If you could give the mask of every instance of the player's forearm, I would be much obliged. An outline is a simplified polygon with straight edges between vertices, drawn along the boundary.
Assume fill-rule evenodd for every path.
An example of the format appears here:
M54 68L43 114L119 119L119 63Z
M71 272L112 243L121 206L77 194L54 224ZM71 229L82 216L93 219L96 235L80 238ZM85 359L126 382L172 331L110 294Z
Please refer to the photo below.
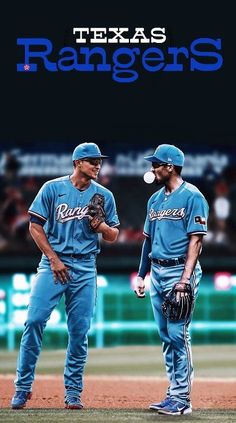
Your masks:
M151 251L151 239L146 237L143 243L141 255L139 268L138 272L138 276L139 276L144 279L147 273L150 269L150 260L149 255Z
M191 235L190 240L184 270L181 279L181 281L189 281L195 268L198 258L202 248L202 242L203 236L201 235Z
M49 243L43 228L41 225L34 223L30 223L29 228L30 233L36 244L41 251L41 252L47 256L49 260L57 257L57 255L54 251Z
M109 227L105 222L104 222L100 224L98 228L98 232L103 234L102 235L103 239L108 242L114 242L117 240L119 232L118 228Z

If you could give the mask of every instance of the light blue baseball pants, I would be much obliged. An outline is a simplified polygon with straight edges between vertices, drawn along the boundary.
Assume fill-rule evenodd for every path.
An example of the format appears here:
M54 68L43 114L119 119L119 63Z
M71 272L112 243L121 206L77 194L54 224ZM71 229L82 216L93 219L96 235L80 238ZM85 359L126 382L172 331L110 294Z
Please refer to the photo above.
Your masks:
M55 284L48 260L44 255L41 261L31 291L27 317L25 324L25 328L21 339L20 348L17 363L17 376L15 382L16 391L31 391L34 378L36 363L41 350L43 332L53 310L59 302L64 293L65 297L65 304L67 317L68 335L68 344L65 363L64 374L65 393L80 395L83 389L83 373L87 357L88 341L88 333L95 306L96 298L96 270L95 255L91 255L91 257L76 259L61 256L61 260L70 268L69 272L71 279L68 284L63 285L59 282Z
M187 320L173 321L163 316L161 307L166 296L172 288L175 283L179 281L184 269L184 265L180 265L169 267L164 267L153 263L151 270L151 279L150 292L151 302L157 327L162 343L163 353L169 385L167 395L179 400L187 404L190 400L190 395L193 378L193 368L191 346L191 341L189 331L189 326L192 316ZM201 268L198 262L190 281L192 287L195 301L198 293L199 284L202 274Z

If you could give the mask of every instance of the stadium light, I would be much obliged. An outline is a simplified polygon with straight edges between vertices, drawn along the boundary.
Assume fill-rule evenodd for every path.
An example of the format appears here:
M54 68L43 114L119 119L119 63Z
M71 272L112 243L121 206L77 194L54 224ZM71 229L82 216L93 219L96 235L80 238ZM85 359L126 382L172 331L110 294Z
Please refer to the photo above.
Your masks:
M13 287L16 291L17 290L25 291L30 289L30 285L28 281L27 282L27 278L26 274L20 273L15 273L12 278L13 282Z
M228 290L231 288L232 284L232 274L228 272L216 272L214 275L214 281L215 289L225 291L223 290Z

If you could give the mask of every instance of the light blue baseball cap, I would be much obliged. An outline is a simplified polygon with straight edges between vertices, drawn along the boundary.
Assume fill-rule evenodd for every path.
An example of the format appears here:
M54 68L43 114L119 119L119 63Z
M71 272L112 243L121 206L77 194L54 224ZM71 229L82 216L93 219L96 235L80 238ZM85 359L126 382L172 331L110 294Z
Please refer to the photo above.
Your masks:
M80 144L74 149L72 156L72 161L77 160L79 160L87 158L108 158L108 156L102 155L100 150L96 143L89 142L85 142Z
M147 160L151 162L162 163L172 164L178 166L183 167L185 158L183 153L180 149L173 145L169 144L160 144L156 149L153 155L144 157L145 160Z

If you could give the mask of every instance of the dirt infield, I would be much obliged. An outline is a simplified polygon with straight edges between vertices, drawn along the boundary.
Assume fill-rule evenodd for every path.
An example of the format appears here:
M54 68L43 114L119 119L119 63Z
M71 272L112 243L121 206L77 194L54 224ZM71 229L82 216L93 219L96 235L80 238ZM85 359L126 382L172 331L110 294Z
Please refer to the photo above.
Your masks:
M141 408L146 409L151 402L163 399L167 384L162 378L142 377L96 376L86 376L85 383L82 399L86 408L114 408L119 409L126 408L139 409ZM207 409L236 409L236 379L196 379L193 386L192 397L192 403L194 408ZM33 395L32 399L27 404L28 408L64 408L64 403L63 398L64 392L63 381L61 377L57 376L38 376L34 384ZM12 396L14 392L14 387L13 383L14 375L7 376L1 376L0 382L1 402L1 408L8 408Z

